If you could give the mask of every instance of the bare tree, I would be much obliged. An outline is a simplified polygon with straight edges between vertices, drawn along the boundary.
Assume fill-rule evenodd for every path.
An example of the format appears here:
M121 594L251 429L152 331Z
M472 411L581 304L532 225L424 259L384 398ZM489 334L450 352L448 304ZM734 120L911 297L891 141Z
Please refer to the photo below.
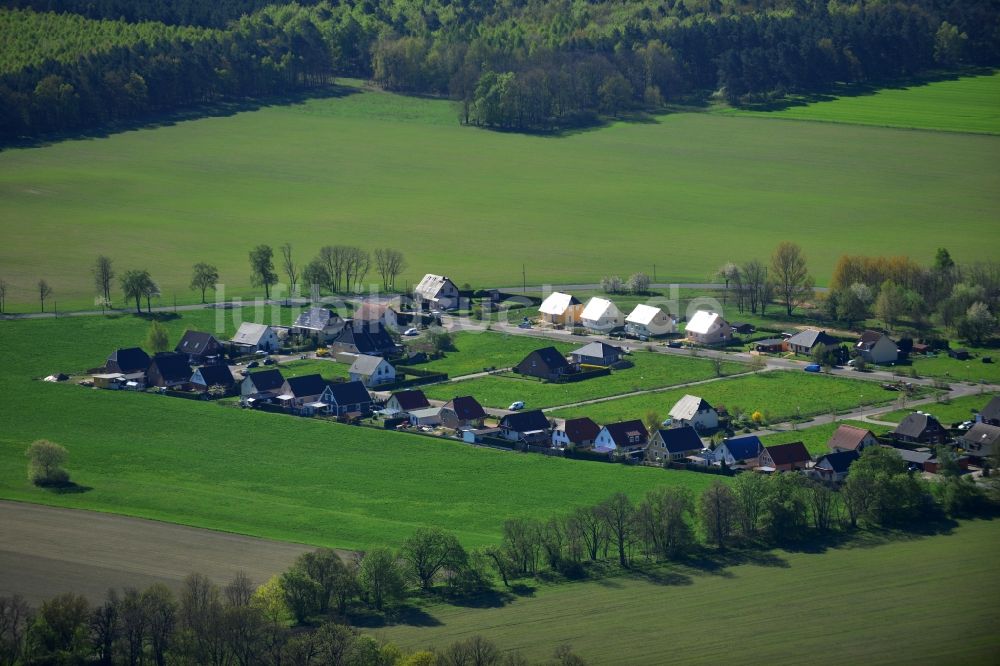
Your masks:
M5 308L5 301L7 293L8 287L8 283L4 280L0 279L0 313L4 312Z
M766 304L769 299L769 284L767 267L761 262L757 260L751 260L743 266L741 278L741 292L745 295L746 305L752 313L757 314L758 308L762 315L766 309Z
M382 280L384 290L388 291L395 288L395 280L402 272L405 266L405 259L400 251L388 248L376 249L374 255L377 270Z
M19 663L25 647L25 641L31 621L31 610L27 602L19 594L11 597L0 596L0 663L9 664Z
M37 284L41 307L41 311L45 313L45 301L52 295L53 291L45 279L40 279Z
M270 299L270 287L278 282L278 278L273 263L273 249L268 245L262 244L255 247L249 254L249 260L251 268L251 284L254 286L263 286L265 289L265 298Z
M283 268L289 280L289 293L294 293L299 277L299 270L293 260L292 247L290 243L285 243L280 248L282 255Z
M115 276L112 259L103 255L99 255L96 259L92 271L95 283L98 293L102 296L109 302L111 301L111 283Z
M730 536L736 513L736 501L730 487L716 479L701 495L699 501L699 509L702 522L707 534L720 550L724 550L726 543Z
M617 548L620 566L629 567L629 559L628 554L633 535L636 508L624 493L618 492L599 505L600 515L607 529Z
M607 531L602 516L596 507L580 507L574 512L573 517L579 526L582 538L587 550L588 555L591 561L597 560L598 555L607 539Z
M808 272L805 259L800 248L797 244L788 241L784 241L778 245L772 258L772 276L780 297L786 308L787 314L791 315L794 307L813 295L814 280Z

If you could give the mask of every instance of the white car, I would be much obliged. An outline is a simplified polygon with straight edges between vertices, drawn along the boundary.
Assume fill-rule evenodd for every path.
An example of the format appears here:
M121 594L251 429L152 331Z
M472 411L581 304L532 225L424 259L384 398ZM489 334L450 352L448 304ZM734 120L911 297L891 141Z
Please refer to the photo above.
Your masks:
M405 336L415 336L419 335L419 331L415 328L408 328L404 333Z
M524 401L514 401L508 408L509 411L516 411L524 409L525 405Z

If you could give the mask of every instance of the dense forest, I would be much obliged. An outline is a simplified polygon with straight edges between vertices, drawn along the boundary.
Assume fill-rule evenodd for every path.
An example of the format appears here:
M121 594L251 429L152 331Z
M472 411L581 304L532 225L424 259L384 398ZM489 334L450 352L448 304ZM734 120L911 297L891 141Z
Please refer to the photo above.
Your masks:
M460 102L461 122L504 129L543 130L589 123L599 118L715 94L736 105L766 102L789 94L821 90L838 83L871 83L964 65L994 65L1000 62L1000 0L912 0L908 2L848 2L810 3L799 0L637 0L598 4L581 0L511 0L504 2L372 0L261 6L264 0L166 3L161 0L6 0L4 13L19 13L16 23L44 31L66 17L51 12L79 12L93 20L80 23L80 30L103 30L100 19L159 20L164 23L145 23L145 32L159 37L136 40L127 30L104 34L102 49L78 37L79 57L21 58L31 63L0 76L0 134L8 137L79 128L220 99L279 95L329 83L334 75L361 76L389 90L448 96ZM186 23L222 29L194 34L171 29L165 23ZM24 48L7 30L0 30L5 50Z

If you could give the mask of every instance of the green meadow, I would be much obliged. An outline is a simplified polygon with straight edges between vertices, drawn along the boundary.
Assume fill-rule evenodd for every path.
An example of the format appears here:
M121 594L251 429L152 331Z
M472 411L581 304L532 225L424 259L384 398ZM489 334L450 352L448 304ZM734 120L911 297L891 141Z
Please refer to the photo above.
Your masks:
M1000 134L1000 71L990 74L880 89L869 92L846 91L845 95L822 101L793 101L792 106L772 111L749 111L726 109L724 114L814 121L987 134Z
M908 415L918 410L931 414L947 427L954 423L958 423L968 420L973 420L975 413L983 409L996 394L984 393L978 395L966 396L954 399L947 402L940 402L922 405L911 409L901 409L878 415L874 417L878 420L896 423L900 422Z
M995 520L962 523L949 534L928 537L875 535L850 547L829 549L822 553L776 551L723 567L672 565L656 574L541 587L500 607L426 606L420 624L401 624L377 630L379 635L410 650L441 646L481 633L509 650L518 649L531 660L549 659L558 645L567 644L590 664L729 663L768 664L996 664L1000 626L995 601L1000 591L1000 569L995 564L995 545L1000 537L1000 524ZM943 639L942 618L962 618L960 635Z
M350 243L372 249L391 245L405 252L408 267L398 284L406 288L426 272L447 273L460 284L501 286L520 283L523 264L528 283L596 282L604 275L657 270L658 280L706 282L724 261L767 257L780 240L800 242L820 285L827 282L840 252L893 252L928 263L942 242L941 224L947 221L947 238L969 240L950 247L958 262L992 258L1000 244L998 138L938 132L909 132L844 124L791 122L703 113L678 113L556 137L491 132L460 126L451 102L373 92L348 81L334 96L90 138L0 151L0 278L9 282L8 307L37 311L36 282L46 278L60 309L93 307L91 262L99 252L113 257L117 269L148 268L161 287L163 304L196 300L188 286L193 263L216 263L228 295L251 295L247 254L255 244L291 242L302 265L325 244Z
M835 431L842 425L847 425L868 430L879 436L889 429L885 426L852 420L844 420L826 424L818 425L800 429L781 432L761 437L761 441L767 446L802 441L813 457L831 452L827 444Z
M149 394L104 391L42 382L36 378L58 371L71 372L98 366L115 347L142 344L149 326L144 317L81 317L5 322L0 325L0 386L6 395L4 427L0 432L0 498L119 513L296 542L363 549L378 545L398 545L418 527L436 525L453 531L470 546L494 541L505 517L520 515L545 517L579 504L596 502L621 489L636 497L661 484L681 484L698 491L712 480L705 475L568 460L478 448L447 440L395 433ZM85 492L58 494L29 484L24 453L29 442L43 437L64 445L70 452L67 468ZM165 321L174 343L186 328L214 330L215 312L196 311ZM315 363L291 365L293 372L319 370ZM225 330L233 332L232 313L225 313ZM273 318L288 320L283 310Z

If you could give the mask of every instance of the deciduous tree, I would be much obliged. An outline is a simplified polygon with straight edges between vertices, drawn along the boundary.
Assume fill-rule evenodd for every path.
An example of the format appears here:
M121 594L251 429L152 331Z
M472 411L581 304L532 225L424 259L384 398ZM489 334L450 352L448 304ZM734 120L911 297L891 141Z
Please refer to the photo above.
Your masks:
M201 292L202 303L206 303L206 291L209 289L214 289L219 279L219 273L217 268L210 264L201 262L194 265L192 279L190 284L190 288Z
M113 268L113 261L108 257L100 254L96 259L92 271L95 283L98 294L109 302L111 301L111 285L115 275Z
M800 248L797 244L788 241L784 241L778 245L772 257L771 268L771 276L777 288L779 297L786 307L787 315L791 316L793 309L807 299L812 297L814 282L812 277L808 272L805 259Z
M270 299L270 287L278 282L278 278L274 268L273 257L273 249L268 245L262 244L255 247L249 254L249 259L251 270L251 284L254 286L263 286L265 289L265 298Z

